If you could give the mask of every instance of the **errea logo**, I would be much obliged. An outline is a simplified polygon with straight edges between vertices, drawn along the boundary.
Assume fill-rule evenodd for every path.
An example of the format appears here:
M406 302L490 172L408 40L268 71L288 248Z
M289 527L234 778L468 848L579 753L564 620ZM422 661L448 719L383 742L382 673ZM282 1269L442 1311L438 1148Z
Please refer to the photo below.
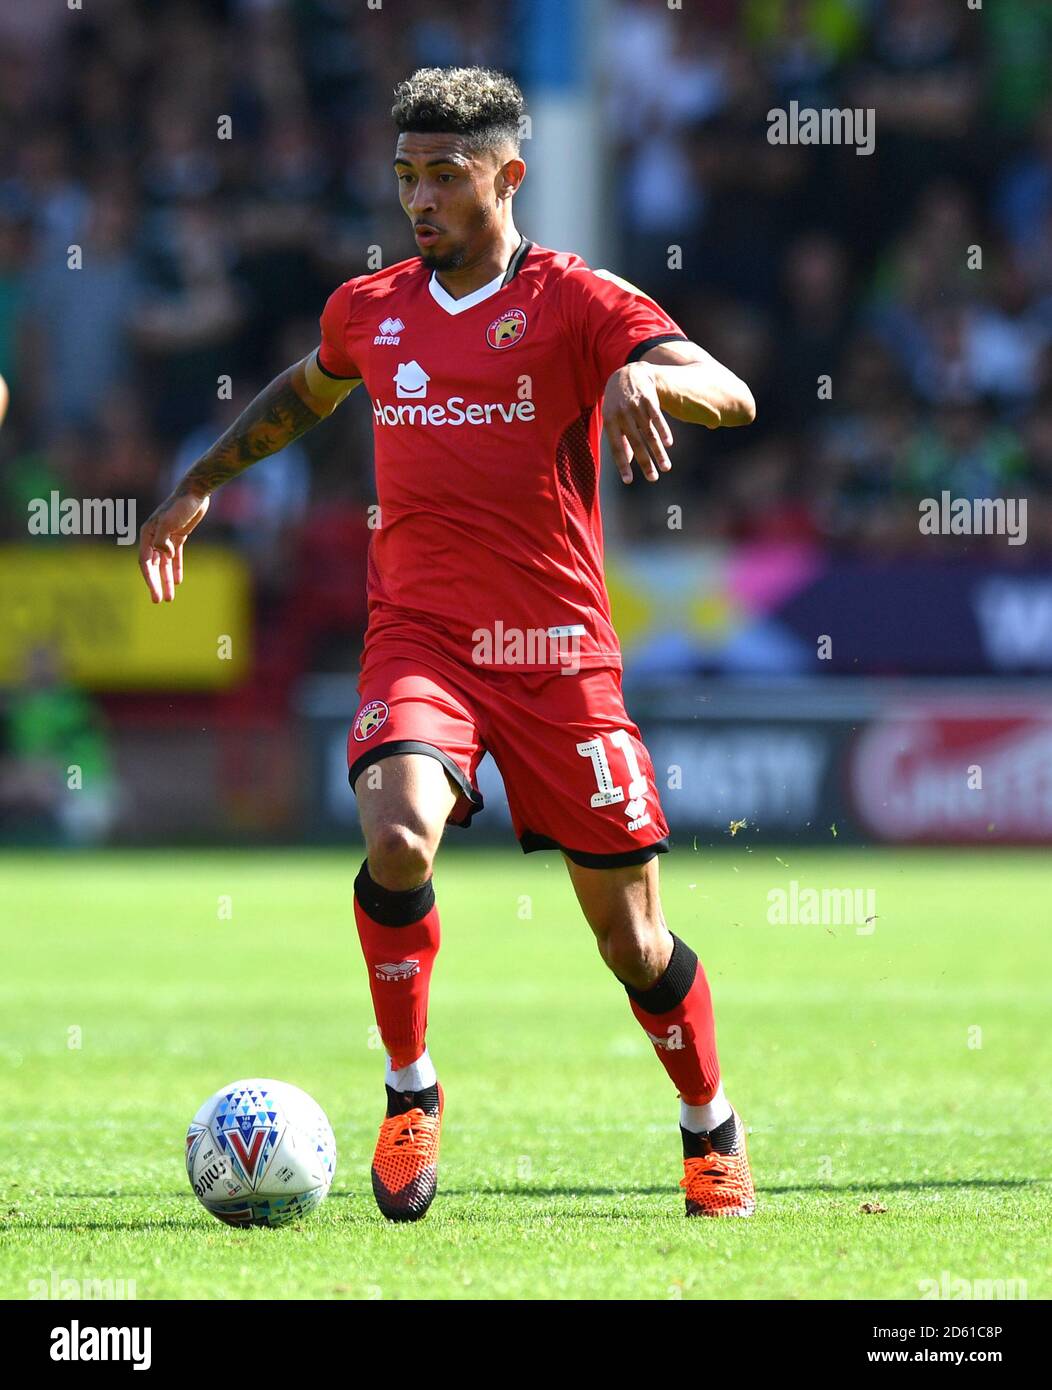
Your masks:
M418 959L409 959L399 962L377 963L374 969L374 975L379 981L394 982L407 979L419 973L420 969L420 964Z
M378 327L378 333L374 340L374 345L396 345L401 341L399 336L406 326L400 318L387 317Z

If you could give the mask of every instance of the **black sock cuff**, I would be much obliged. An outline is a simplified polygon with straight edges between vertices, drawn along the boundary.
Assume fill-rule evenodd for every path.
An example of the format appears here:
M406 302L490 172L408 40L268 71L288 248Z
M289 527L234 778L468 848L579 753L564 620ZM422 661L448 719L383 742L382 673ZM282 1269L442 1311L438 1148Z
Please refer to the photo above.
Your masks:
M667 967L658 981L648 989L641 990L628 984L624 985L629 998L643 1010L650 1014L659 1015L667 1013L682 1003L693 984L697 973L698 959L695 952L683 941L672 933L673 949Z
M434 908L435 898L432 878L418 887L406 890L390 890L375 882L370 875L367 860L362 865L354 883L354 893L363 910L378 924L391 927L404 927L418 922Z

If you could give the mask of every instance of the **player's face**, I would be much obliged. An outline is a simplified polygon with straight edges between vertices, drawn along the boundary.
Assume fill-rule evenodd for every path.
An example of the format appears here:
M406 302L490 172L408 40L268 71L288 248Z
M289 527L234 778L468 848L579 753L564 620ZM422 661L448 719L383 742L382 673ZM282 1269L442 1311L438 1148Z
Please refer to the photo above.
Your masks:
M401 204L410 220L421 261L434 270L455 270L469 264L487 249L500 232L497 214L501 167L496 154L469 152L460 136L437 133L403 133L398 138L395 161Z

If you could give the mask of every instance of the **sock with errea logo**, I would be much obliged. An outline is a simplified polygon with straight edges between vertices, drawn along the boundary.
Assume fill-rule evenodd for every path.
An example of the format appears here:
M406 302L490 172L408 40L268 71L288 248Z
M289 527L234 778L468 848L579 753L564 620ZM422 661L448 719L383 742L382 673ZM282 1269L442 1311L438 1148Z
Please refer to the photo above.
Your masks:
M418 1061L425 1050L429 988L432 968L440 943L440 922L431 878L417 888L399 891L386 889L370 876L367 860L361 867L354 886L354 912L363 954L367 964L375 1018L393 1070L397 1071Z
M709 1106L718 1091L720 1079L711 996L705 973L696 955L684 941L672 934L673 950L664 973L654 985L642 990L624 983L633 1013L653 1044L657 1055L686 1105L696 1107Z

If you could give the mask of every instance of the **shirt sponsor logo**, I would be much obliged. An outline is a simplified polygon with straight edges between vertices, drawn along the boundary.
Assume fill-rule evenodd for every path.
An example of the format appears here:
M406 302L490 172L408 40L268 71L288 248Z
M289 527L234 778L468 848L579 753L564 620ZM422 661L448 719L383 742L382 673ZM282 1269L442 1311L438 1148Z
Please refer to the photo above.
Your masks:
M421 399L426 397L428 384L430 377L416 361L413 360L407 363L400 363L394 378L398 398Z
M353 727L353 736L356 741L365 741L370 737L387 721L389 714L389 707L381 699L370 702L361 709L355 719Z
M378 333L374 340L374 345L396 345L401 341L399 336L406 326L401 319L388 317L378 327Z
M501 315L488 326L486 335L488 344L493 348L499 350L513 346L523 338L527 325L526 314L520 309L510 309Z
M386 405L378 399L373 401L374 418L377 424L391 426L405 424L422 426L463 425L486 426L498 423L528 422L535 420L535 405L532 400L480 403L465 403L464 396L454 396L441 403L406 405Z
M399 962L377 964L374 968L374 974L377 979L382 981L393 982L410 978L418 973L420 969L419 961L414 958Z

